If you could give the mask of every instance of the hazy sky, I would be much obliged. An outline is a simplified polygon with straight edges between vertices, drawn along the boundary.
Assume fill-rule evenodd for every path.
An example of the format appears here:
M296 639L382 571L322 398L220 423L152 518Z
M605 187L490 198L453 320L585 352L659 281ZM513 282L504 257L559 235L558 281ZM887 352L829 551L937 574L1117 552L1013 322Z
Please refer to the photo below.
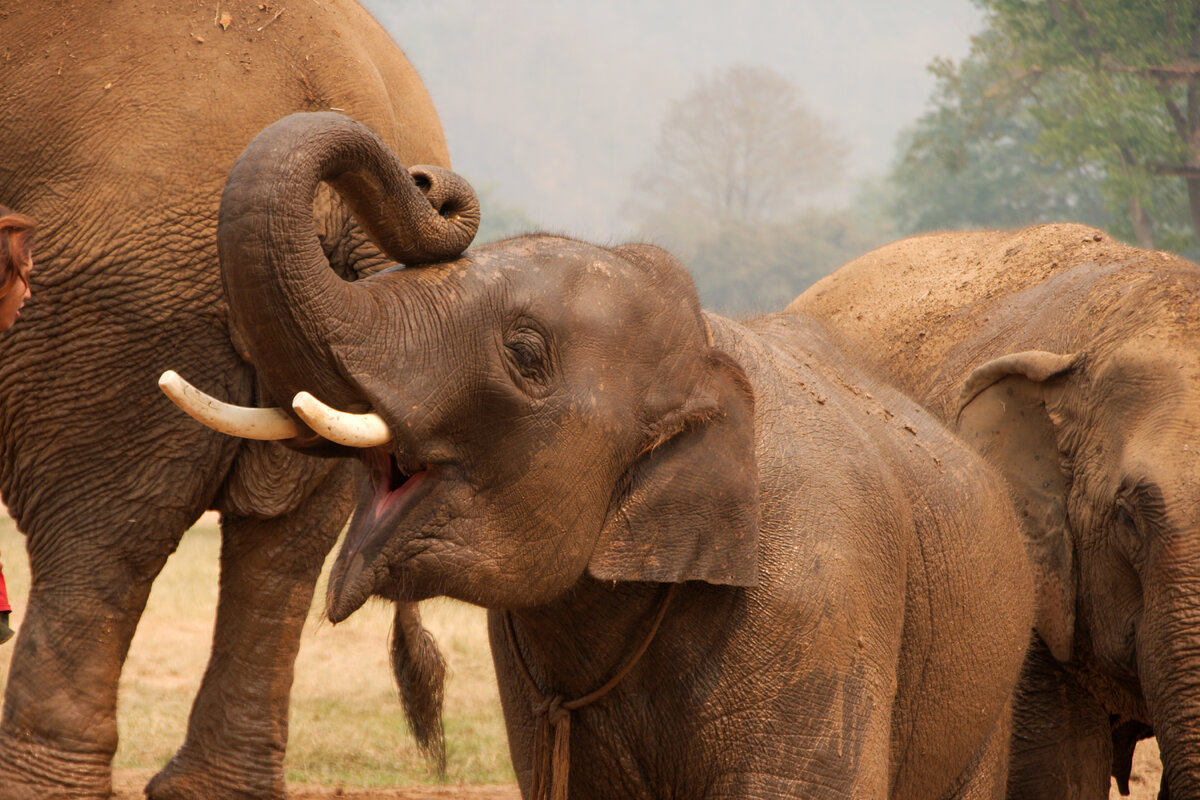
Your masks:
M797 83L807 104L850 143L854 178L884 171L892 158L896 134L924 111L933 83L925 68L934 57L962 58L982 21L978 10L967 0L820 0L612 0L584 3L577 0L363 0L395 38L421 73L441 116L456 170L507 203L521 207L544 228L604 242L623 238L628 228L619 211L632 190L631 173L653 155L661 121L670 102L685 95L698 77L737 63L769 67Z

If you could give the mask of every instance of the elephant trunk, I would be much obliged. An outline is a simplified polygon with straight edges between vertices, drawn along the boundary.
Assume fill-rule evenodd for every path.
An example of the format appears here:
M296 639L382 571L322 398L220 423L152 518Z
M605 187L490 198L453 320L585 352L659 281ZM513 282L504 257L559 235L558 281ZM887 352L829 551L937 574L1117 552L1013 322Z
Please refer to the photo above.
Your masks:
M1199 552L1189 552L1186 556L1176 552L1155 561L1170 561L1154 565L1150 579L1144 582L1144 611L1137 633L1138 669L1142 687L1162 754L1164 795L1176 800L1200 800L1200 576L1197 572Z
M362 398L346 377L362 372L354 354L370 352L380 306L363 288L342 280L329 265L313 224L313 199L320 182L328 182L349 205L360 225L389 257L408 266L455 258L471 243L479 223L478 202L468 183L454 174L432 166L406 170L389 148L367 128L336 113L291 114L262 131L247 147L232 167L220 204L218 244L222 275L234 328L277 404L287 406L296 392L307 389L337 408L358 406Z

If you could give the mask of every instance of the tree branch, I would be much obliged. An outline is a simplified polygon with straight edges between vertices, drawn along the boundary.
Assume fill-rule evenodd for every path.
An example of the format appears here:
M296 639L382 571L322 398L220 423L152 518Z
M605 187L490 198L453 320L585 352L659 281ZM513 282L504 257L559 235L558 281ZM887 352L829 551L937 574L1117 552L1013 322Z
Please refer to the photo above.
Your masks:
M1159 84L1156 89L1163 101L1168 114L1172 121L1181 140L1187 142L1189 137L1187 119L1178 105L1171 96L1166 86Z
M1084 8L1080 0L1069 0L1071 9L1076 17L1083 26L1093 55L1100 62L1105 55L1097 43L1098 39L1096 27Z
M1168 0L1165 11L1164 30L1164 40L1167 45L1166 50L1173 58L1178 59L1179 55L1174 45L1176 30L1176 18L1177 4L1176 0Z
M1047 0L1047 3L1053 22L1057 25L1061 26L1063 23L1062 12L1059 0Z
M1186 111L1189 135L1184 138L1191 152L1195 154L1195 136L1200 126L1200 78L1193 76L1187 83L1187 107Z
M1149 164L1146 169L1151 173L1157 175L1169 175L1181 177L1188 179L1200 179L1200 165Z
M1113 64L1108 67L1112 70L1143 75L1165 83L1175 83L1185 81L1196 75L1200 75L1200 62L1189 61L1139 67L1130 67L1119 64Z
M1196 26L1193 21L1192 37L1188 53L1189 57L1194 59L1200 56L1200 26ZM1195 21L1197 11L1200 11L1200 4L1193 0L1191 12L1191 18Z

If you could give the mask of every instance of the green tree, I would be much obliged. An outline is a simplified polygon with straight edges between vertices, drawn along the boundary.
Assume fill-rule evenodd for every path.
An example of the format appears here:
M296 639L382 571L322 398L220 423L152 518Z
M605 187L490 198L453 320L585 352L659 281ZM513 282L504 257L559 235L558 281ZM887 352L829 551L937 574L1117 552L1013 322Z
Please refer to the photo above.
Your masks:
M1109 215L1143 245L1167 244L1178 247L1179 202L1184 201L1193 244L1200 233L1200 0L975 0L985 13L985 32L973 38L971 54L960 68L943 62L933 65L939 80L937 112L950 111L966 137L979 136L984 144L1014 143L996 131L1016 124L1031 157L1030 168L1067 177L1058 187L1096 185ZM968 137L963 151L969 155L972 144Z
M881 208L902 235L940 229L1017 226L1041 221L1079 221L1099 225L1119 234L1119 221L1111 217L1103 200L1099 170L1090 165L1068 164L1034 154L1041 129L1033 115L1031 97L994 97L996 71L985 47L994 34L986 33L976 39L974 53L962 62L936 61L931 67L938 80L931 102L933 108L902 132L897 145L900 155L879 191L869 202Z

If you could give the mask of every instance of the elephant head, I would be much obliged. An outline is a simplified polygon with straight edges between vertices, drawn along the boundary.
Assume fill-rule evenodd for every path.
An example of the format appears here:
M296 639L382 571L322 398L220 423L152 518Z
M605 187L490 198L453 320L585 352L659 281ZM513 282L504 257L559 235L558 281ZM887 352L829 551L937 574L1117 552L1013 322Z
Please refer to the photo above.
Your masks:
M586 573L605 580L670 581L693 579L744 586L756 581L758 505L752 394L741 368L712 346L694 287L685 270L665 253L649 246L602 248L558 237L528 236L481 248L455 259L455 247L411 253L409 231L455 229L455 200L429 220L429 203L408 188L409 179L388 149L361 127L328 115L285 119L256 138L233 168L223 199L219 235L226 294L264 384L276 399L295 397L295 411L320 436L359 453L370 473L329 585L328 614L335 622L348 616L372 593L407 602L441 594L496 609L540 604L562 595ZM408 264L350 284L331 273L311 229L310 202L318 180L331 182L383 248Z
M1101 673L1137 705L1144 703L1164 755L1164 782L1175 796L1195 796L1200 768L1200 577L1200 356L1193 334L1198 307L1169 308L1172 298L1200 296L1194 272L1162 270L1144 285L1131 287L1124 298L1112 300L1101 335L1077 338L1083 348L1076 352L1027 351L1004 356L976 367L962 387L959 431L1001 466L1011 486L1041 581L1038 631L1059 660L1095 661ZM1080 320L1077 329L1087 331L1089 322ZM1167 281L1183 284L1167 290Z

